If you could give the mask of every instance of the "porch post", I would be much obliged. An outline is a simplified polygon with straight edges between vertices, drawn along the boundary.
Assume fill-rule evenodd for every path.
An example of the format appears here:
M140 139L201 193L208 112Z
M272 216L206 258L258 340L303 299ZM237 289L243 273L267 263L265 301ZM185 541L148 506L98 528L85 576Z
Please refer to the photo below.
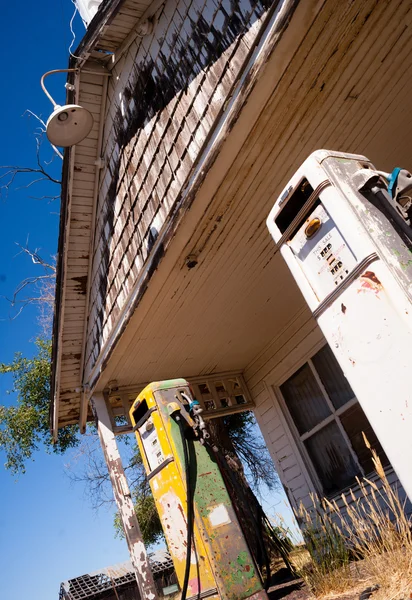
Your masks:
M105 399L102 393L95 393L90 400L92 408L96 421L100 440L111 481L115 499L121 518L140 594L142 600L157 600L157 594L141 532L135 513L128 484L125 475L121 459Z

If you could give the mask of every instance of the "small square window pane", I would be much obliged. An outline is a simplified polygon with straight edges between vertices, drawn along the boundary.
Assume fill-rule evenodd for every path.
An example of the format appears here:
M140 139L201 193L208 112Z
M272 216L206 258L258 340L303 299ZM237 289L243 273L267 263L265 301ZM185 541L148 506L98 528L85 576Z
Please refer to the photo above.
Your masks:
M342 424L350 440L352 447L358 458L358 460L366 474L372 473L375 469L373 464L371 451L366 446L362 433L363 431L371 446L377 453L384 467L390 464L388 459L379 441L359 403L347 409L340 417Z
M219 381L216 381L215 384L215 388L219 395L221 393L225 394L226 392L225 386L224 386L223 382Z
M351 454L348 446L336 422L334 421L313 435L304 442L309 455L312 461L323 488L323 493L329 495L337 493L343 489L353 484L356 476L361 476L359 468L356 464Z
M319 376L324 386L331 401L336 409L340 408L350 400L354 398L354 393L342 371L330 347L326 345L311 359Z
M306 364L300 369L280 387L281 391L291 415L300 434L309 431L331 414L323 394L308 364Z

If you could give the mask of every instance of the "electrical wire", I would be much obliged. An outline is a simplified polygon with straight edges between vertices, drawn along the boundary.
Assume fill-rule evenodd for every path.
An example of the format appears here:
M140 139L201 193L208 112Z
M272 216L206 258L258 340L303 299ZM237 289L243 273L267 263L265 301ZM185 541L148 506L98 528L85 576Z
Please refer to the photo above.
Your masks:
M182 443L183 449L186 483L187 505L187 549L184 579L182 589L181 600L186 600L190 570L191 558L191 552L193 532L193 525L194 515L193 498L190 473L190 466L189 455L183 420L180 415L176 415L176 421L178 422Z
M75 17L78 12L78 8L75 2L75 0L71 0L75 8L72 16L70 20L69 25L72 36L72 40L68 49L69 54L74 58L78 59L79 57L73 54L71 51L72 48L76 38L76 35L73 28L73 22Z

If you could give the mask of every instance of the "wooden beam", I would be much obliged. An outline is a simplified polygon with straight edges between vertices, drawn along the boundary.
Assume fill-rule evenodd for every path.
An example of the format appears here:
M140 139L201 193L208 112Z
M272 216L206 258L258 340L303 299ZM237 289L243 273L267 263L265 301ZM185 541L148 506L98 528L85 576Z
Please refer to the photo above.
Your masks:
M115 499L118 508L129 549L132 564L134 569L141 600L157 600L156 590L140 528L135 514L132 500L112 426L111 420L103 393L95 393L90 401L97 424L99 437L108 469Z

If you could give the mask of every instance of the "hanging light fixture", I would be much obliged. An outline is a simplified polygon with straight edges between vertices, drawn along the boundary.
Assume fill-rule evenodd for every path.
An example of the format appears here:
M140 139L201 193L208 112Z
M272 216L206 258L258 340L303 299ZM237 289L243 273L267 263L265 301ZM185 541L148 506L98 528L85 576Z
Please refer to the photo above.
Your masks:
M57 104L47 90L44 83L44 78L53 73L70 72L78 71L78 69L61 69L50 71L44 74L41 79L41 86L44 92L54 106L54 110L47 121L46 126L46 135L52 145L63 147L69 147L74 145L85 139L92 129L94 120L92 115L88 110L81 106L76 104L63 105L63 106Z

